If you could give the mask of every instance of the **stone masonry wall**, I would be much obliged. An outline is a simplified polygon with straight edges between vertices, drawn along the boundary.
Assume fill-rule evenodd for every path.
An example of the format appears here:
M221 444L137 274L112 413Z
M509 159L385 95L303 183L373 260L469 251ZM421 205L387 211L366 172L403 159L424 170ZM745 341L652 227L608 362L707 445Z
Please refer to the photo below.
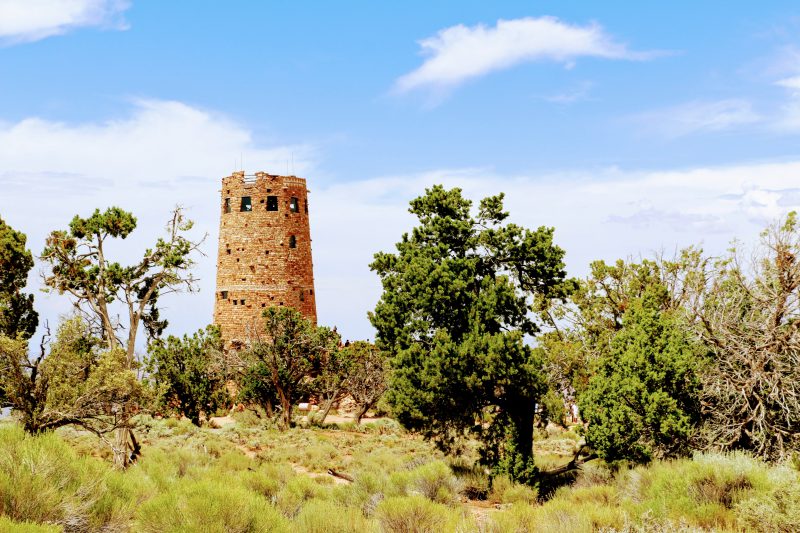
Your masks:
M277 176L258 171L254 176L247 176L241 171L222 179L220 207L220 225L214 317L214 323L220 326L225 345L245 343L255 335L263 310L270 306L292 306L316 323L316 314L308 205L308 192L305 179L289 176Z

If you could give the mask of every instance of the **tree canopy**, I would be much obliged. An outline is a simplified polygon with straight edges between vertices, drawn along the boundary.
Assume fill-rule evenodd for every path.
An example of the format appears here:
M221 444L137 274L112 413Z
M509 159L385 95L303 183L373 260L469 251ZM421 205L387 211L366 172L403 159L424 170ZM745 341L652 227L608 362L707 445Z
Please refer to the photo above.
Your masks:
M502 194L482 199L476 217L471 214L472 201L464 198L459 188L448 190L438 184L411 202L410 212L418 218L418 225L396 245L397 253L377 253L371 267L380 277L384 292L369 318L376 329L378 346L393 354L390 400L395 415L405 427L420 430L446 448L468 432L484 441L484 460L520 479L529 479L533 473L532 438L535 404L548 388L541 360L524 338L541 330L533 312L551 300L566 298L576 284L567 278L563 261L564 251L553 243L553 228L542 227L532 231L506 221Z
M31 252L26 248L26 235L13 229L0 218L0 334L13 338L20 336L26 340L34 334L38 324L38 315L33 308L33 295L27 295L22 292L27 283L28 272L33 268L33 260Z
M224 388L227 374L219 328L209 325L205 330L199 330L191 336L185 335L181 338L170 335L165 339L157 339L150 344L146 368L159 394L158 403L161 409L174 409L188 417L196 425L200 425L202 412L208 416L227 403L227 393Z

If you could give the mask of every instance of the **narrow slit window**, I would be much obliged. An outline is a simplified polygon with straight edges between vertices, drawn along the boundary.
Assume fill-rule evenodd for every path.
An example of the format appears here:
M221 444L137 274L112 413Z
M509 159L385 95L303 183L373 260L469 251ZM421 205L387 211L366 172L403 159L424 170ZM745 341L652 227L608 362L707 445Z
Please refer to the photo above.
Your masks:
M252 200L250 196L244 196L241 200L241 207L240 211L243 212L247 212L252 211Z
M278 211L278 197L276 196L268 196L267 198L266 209L268 211Z
M304 210L305 214L308 214L308 202L307 199L304 205Z
M291 196L289 208L290 206L290 211L294 213L298 213L299 211L299 201L297 197L292 197Z
M297 240L296 241L296 236L292 235L289 238L289 248L296 248Z
M305 295L304 291L301 290L299 293L299 298L301 302L304 301L305 301Z
M223 300L227 300L228 296L228 291L221 291L220 294L220 298Z
M230 198L226 197L224 200L224 213L230 213L231 211L231 205Z

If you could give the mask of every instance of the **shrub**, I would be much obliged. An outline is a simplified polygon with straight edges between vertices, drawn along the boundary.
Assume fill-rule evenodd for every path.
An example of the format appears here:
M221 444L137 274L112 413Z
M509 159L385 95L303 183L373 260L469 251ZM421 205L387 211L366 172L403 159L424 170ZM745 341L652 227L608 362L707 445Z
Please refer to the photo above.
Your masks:
M491 491L489 495L489 499L494 502L511 504L514 503L525 503L532 504L536 502L538 495L537 490L528 486L515 483L505 476L498 476L492 479Z
M52 525L42 525L29 522L18 522L4 516L0 515L0 533L58 533L62 530L60 527Z
M190 481L183 481L172 487L170 491L160 495L145 503L139 510L135 530L154 533L196 531L223 531L227 533L241 533L262 531L279 532L290 531L288 523L265 499L227 480L209 480L200 482Z
M581 415L588 422L587 441L606 461L628 460L645 463L652 459L686 455L690 450L690 441L700 420L699 385L697 373L704 355L704 347L692 338L681 318L662 311L663 303L667 296L666 288L653 286L640 298L632 301L624 316L622 328L612 340L609 351L598 358L595 373L579 399Z
M450 504L455 501L460 490L460 484L448 466L440 461L435 461L406 472L397 472L391 476L391 482L396 490L395 494L403 495L412 494L419 494L437 503Z
M276 497L277 508L288 518L292 518L296 516L306 501L310 500L315 497L323 495L324 489L310 477L299 475L289 480L283 488L278 493Z
M484 468L478 465L472 464L462 459L458 458L450 461L450 468L457 479L461 488L461 494L468 499L473 500L483 500L487 499L490 489L490 479Z
M455 531L463 517L444 506L433 502L421 496L399 496L386 499L379 504L376 511L376 516L384 532L389 533L440 533L444 531Z
M56 435L51 433L38 436L28 436L19 426L9 426L0 429L0 514L14 520L56 524L78 528L89 528L93 523L93 507L100 498L104 490L104 480L103 465L95 459L77 457L74 451Z
M771 468L766 477L766 487L743 496L742 500L734 507L740 525L747 530L769 532L767 531L788 532L800 531L800 477L795 470L784 466Z
M357 532L362 533L377 532L377 524L366 518L359 510L323 500L312 500L305 505L294 521L294 530L306 533L350 533Z

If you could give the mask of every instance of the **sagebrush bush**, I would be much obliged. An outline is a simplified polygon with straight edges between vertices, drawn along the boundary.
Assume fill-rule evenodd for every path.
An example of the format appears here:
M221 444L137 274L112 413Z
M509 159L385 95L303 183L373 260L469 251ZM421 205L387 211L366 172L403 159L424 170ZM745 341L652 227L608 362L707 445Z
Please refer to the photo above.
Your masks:
M392 493L398 495L406 495L417 494L437 503L448 504L454 503L457 499L461 486L458 480L453 474L449 466L442 461L435 461L407 471L395 472L391 477L391 482L394 488Z
M492 481L491 490L489 494L489 500L494 502L503 504L524 503L532 504L536 502L538 494L536 489L526 485L518 484L512 481L506 476L496 476Z
M21 522L15 521L7 517L0 515L0 533L58 533L62 531L62 528L52 525L43 525L30 522Z
M86 457L78 457L74 451L55 434L50 433L34 437L26 434L19 426L0 427L0 514L16 521L54 524L77 530L88 530L93 527L103 527L95 515L95 507L105 491L106 468L97 460Z
M286 517L291 518L297 515L304 504L311 499L319 497L326 498L327 496L326 488L322 486L313 479L309 477L300 475L290 479L276 496L276 503L277 507Z
M290 532L291 528L285 518L262 497L239 486L229 480L183 481L178 483L168 492L155 497L140 507L134 530L147 533L190 532L251 533L266 531L275 532Z
M438 533L454 531L466 520L458 511L454 511L443 505L435 503L421 496L397 496L386 499L379 504L375 513L383 532L388 533Z
M311 500L304 506L293 522L294 531L306 533L362 533L378 532L377 522L366 518L357 508L347 507L332 502L321 500Z

